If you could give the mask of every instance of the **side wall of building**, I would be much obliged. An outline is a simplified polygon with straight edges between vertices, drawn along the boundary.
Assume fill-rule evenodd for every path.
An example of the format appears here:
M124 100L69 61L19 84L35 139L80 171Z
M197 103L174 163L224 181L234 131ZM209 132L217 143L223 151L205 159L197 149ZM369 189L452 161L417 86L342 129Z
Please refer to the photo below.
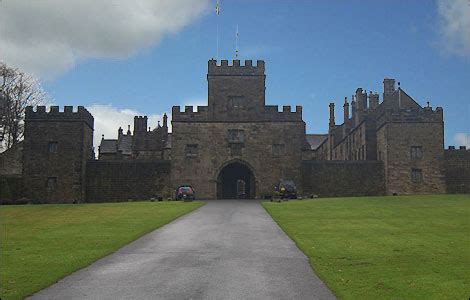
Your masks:
M107 161L91 160L87 162L86 185L86 202L110 202L134 200L147 200L153 197L173 197L170 188L170 177L171 167L169 161L151 161L137 160Z
M77 112L73 112L71 107L66 107L64 112L59 112L59 107L51 107L51 112L45 112L45 107L39 107L35 113L29 106L26 111L24 140L23 147L23 182L25 198L34 203L70 203L83 202L85 198L85 181L86 161L92 158L93 154L92 142L93 138L93 117L83 107L79 107Z
M413 194L446 193L443 164L444 160L443 123L432 123L428 122L416 123L388 123L381 127L377 132L377 143L378 159L384 161L387 194ZM422 157L412 157L412 147L421 147L422 151ZM421 178L413 178L413 172L417 172L421 173Z
M313 194L320 196L353 196L376 195L385 195L385 186L384 167L382 162L372 161L317 161L304 161L302 165L302 179L303 195L309 196Z
M21 141L20 143L7 150L0 154L0 177L21 177L22 173L22 162L23 148L23 144Z
M446 179L447 193L463 193L470 194L470 150L464 149L450 149L445 151L445 171Z

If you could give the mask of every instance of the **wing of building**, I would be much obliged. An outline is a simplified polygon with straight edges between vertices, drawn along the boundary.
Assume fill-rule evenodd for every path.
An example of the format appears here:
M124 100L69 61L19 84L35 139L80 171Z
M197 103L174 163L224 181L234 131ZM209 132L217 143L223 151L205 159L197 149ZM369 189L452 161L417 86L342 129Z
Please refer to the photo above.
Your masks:
M45 107L27 108L25 122L25 138L22 144L23 155L0 154L0 160L5 167L5 157L22 157L20 175L22 184L21 193L15 195L24 201L53 203L68 202L126 201L130 199L147 199L153 197L173 197L178 186L191 185L200 199L247 198L270 198L281 181L294 182L298 195L338 196L470 192L470 151L464 148L444 150L444 123L443 108L420 104L391 79L385 78L383 95L358 88L350 99L344 98L342 124L336 124L334 103L329 104L329 129L327 133L307 134L301 106L282 106L266 105L265 92L266 86L265 63L259 59L255 64L249 59L244 62L223 60L219 63L212 59L208 61L208 106L172 108L172 130L170 134L167 114L151 131L146 116L135 116L132 132L130 126L125 134L122 128L117 129L117 139L101 139L96 160L92 143L94 119L83 106L76 111L67 105L62 112L54 105L47 113Z

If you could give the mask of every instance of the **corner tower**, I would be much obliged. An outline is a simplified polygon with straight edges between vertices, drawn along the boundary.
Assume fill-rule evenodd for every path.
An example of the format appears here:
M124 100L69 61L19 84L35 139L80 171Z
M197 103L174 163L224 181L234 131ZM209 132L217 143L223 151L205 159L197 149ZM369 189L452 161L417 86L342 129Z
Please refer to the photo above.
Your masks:
M93 116L81 105L75 112L72 106L65 106L63 112L59 111L59 106L51 106L50 111L46 112L45 106L38 106L35 112L31 106L26 108L24 139L23 163L24 185L24 196L29 200L36 203L76 203L85 201L85 177L86 161L93 158L93 133L94 121Z

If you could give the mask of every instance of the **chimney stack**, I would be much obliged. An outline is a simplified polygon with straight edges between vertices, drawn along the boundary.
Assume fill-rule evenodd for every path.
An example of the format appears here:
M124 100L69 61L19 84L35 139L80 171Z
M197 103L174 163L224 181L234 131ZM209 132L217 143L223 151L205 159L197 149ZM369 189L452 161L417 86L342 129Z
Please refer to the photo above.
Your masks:
M384 88L383 95L383 99L384 101L388 99L390 95L392 95L395 91L395 79L387 78L385 78L383 82Z
M329 127L332 128L335 126L335 115L334 108L335 110L335 105L334 103L330 103L329 106L330 117L329 118Z
M372 90L369 95L369 106L370 110L374 110L378 107L379 103L379 95L376 93L372 93Z
M344 124L348 123L349 121L349 105L347 97L345 97L344 106L343 104L344 121L343 119Z

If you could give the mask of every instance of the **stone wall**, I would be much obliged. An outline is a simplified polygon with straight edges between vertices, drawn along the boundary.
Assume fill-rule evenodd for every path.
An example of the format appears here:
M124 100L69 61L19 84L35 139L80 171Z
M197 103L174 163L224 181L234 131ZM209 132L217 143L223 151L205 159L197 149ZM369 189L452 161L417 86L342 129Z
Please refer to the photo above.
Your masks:
M470 194L470 150L464 149L451 149L445 150L445 173L446 177L447 193L463 193Z
M238 123L208 122L173 122L172 156L172 184L174 188L181 184L192 184L199 196L205 199L217 199L217 184L218 176L223 167L232 162L239 162L251 169L255 177L256 198L261 198L264 194L272 194L274 185L278 183L280 179L291 179L299 183L302 157L302 150L305 146L305 125L304 121L296 122L243 122ZM242 130L244 134L244 141L240 143L231 143L228 138L229 130ZM197 156L187 156L185 149L187 145L197 145Z
M382 162L372 161L304 161L302 165L302 194L308 196L312 195L325 196L354 196L377 195L385 195L384 167Z
M443 122L433 122L394 122L388 123L379 128L377 132L377 144L378 158L384 162L386 172L385 175L386 180L387 194L416 194L445 193L446 188L443 167L444 159ZM422 151L422 157L417 158L413 158L411 152L411 147L421 147ZM412 178L414 170L419 170L422 175L422 180L415 180Z
M11 148L7 150L0 154L0 177L17 177L21 176L22 172L22 165L23 145L22 141Z
M76 112L71 106L65 106L63 111L59 111L59 106L51 106L50 111L46 112L45 106L38 106L35 112L32 107L26 107L24 140L23 145L23 164L24 196L33 203L74 203L84 201L85 195L85 165L87 160L93 158L93 116L83 107L79 106Z
M27 202L22 199L22 177L10 177L0 176L0 204L23 204Z
M148 161L138 160L106 161L91 160L87 162L86 202L106 202L136 200L146 200L156 196L169 197L174 196L170 189L170 171L171 167L169 161Z

